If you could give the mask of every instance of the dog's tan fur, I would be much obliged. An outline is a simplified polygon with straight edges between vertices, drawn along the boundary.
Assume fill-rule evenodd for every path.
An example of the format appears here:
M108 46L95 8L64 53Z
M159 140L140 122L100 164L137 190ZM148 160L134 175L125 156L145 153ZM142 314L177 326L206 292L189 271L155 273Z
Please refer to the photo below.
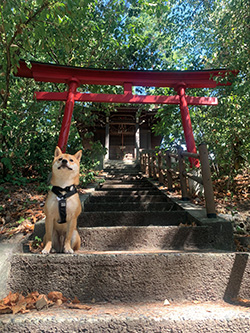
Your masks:
M45 215L46 213L45 228L46 232L43 241L44 245L43 254L48 254L53 248L56 252L73 253L80 248L80 237L77 230L77 219L81 211L81 205L78 193L75 194L67 198L66 223L62 224L57 223L60 219L58 205L58 201L56 195L50 191L45 204ZM75 155L63 154L60 148L56 147L54 156L54 160L52 164L52 173L51 184L63 188L73 185L79 185L79 167L82 151L78 151ZM66 166L62 167L62 159L67 160Z

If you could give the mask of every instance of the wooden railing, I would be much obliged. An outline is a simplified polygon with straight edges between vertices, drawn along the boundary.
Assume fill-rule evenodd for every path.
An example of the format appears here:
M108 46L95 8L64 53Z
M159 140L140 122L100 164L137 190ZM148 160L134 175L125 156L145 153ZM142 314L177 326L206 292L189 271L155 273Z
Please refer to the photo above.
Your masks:
M209 162L208 155L207 145L203 143L199 145L199 153L195 154L184 151L180 146L177 150L177 153L173 153L169 151L159 150L140 150L140 163L142 172L154 180L158 180L160 184L167 183L168 189L169 191L173 191L173 187L174 181L179 181L182 195L182 200L189 200L188 193L187 179L189 178L203 185L204 189L204 193L207 215L208 218L216 218L215 203ZM200 160L202 178L187 171L185 160L187 158L194 158Z

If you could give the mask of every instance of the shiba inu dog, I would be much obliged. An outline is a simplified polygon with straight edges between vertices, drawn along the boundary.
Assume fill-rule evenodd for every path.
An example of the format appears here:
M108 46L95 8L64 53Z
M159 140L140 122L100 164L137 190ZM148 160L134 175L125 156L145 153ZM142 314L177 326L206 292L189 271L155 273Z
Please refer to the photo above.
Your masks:
M81 150L74 155L64 154L59 147L56 147L54 155L54 159L52 165L52 174L51 183L53 187L49 193L45 203L45 212L46 216L45 225L45 235L43 240L44 248L42 251L43 254L49 254L52 249L57 252L72 253L80 248L80 237L77 230L77 219L81 211L81 203L75 185L79 185L79 167L82 154Z

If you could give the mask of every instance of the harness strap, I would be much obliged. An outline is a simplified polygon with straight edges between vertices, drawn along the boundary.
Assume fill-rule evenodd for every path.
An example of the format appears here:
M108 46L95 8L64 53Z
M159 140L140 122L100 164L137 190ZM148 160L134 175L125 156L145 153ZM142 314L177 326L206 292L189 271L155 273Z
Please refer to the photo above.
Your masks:
M75 185L72 185L64 188L62 188L58 186L54 186L52 187L52 191L57 197L58 201L58 205L60 217L60 221L58 221L59 224L66 223L66 199L73 195L77 193L77 189L76 189ZM65 192L65 194L62 194L62 192Z

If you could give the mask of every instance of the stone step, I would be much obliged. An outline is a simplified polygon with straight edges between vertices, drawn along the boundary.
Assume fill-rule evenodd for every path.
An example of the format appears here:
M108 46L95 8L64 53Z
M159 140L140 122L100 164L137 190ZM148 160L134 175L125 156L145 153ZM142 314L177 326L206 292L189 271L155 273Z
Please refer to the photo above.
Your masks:
M112 185L112 184L116 185L123 184L146 184L147 186L151 186L153 185L149 183L148 180L144 179L106 179L104 183L102 184L108 185Z
M233 239L229 230L222 224L215 226L213 223L194 226L188 225L173 225L174 223L170 221L169 225L152 225L140 226L119 224L119 222L107 219L105 228L102 223L97 224L98 221L87 221L87 219L83 219L80 228L78 228L82 242L82 248L86 251L90 250L107 251L111 250L156 249L193 250L198 249L232 251L234 248ZM44 220L36 223L33 234L23 245L24 252L29 253L29 240L34 240L36 236L42 240L45 233L45 225ZM92 213L86 213L87 216Z
M137 174L135 175L130 175L124 174L118 175L120 174L112 175L107 174L105 177L106 182L107 181L112 180L116 181L114 180L127 180L125 181L133 180L131 181L138 180L136 181L141 180L147 180L147 178L141 177L143 176Z
M151 189L153 188L147 189L134 190L132 189L112 189L106 190L99 188L97 188L93 194L95 196L101 196L120 195L128 195L132 196L145 195L154 195L156 196L161 195L161 196L163 195L161 191L157 189Z
M149 190L154 189L154 187L147 183L143 184L139 183L140 184L130 184L132 183L124 184L104 184L106 183L102 184L98 190L110 190L108 189L115 190L113 189L122 190Z
M110 168L104 168L104 172L110 173L108 174L111 175L117 175L121 176L124 175L137 176L139 172L139 169L135 168L120 168L116 169Z
M184 211L154 212L136 212L131 211L119 212L114 211L112 212L82 212L78 219L78 227L89 227L112 226L145 226L154 225L161 226L185 224L187 221L187 213Z
M81 249L85 251L105 251L146 250L163 250L167 249L178 250L213 249L213 233L210 227L202 227L198 226L194 227L163 226L131 227L123 227L109 227L87 228L79 228L79 232L81 239Z
M89 212L114 211L159 211L157 212L166 211L172 211L177 210L177 206L173 203L169 202L161 203L157 202L153 203L139 202L141 203L136 202L124 203L119 200L118 200L111 202L111 201L104 203L86 203L84 206L84 210L85 212Z
M112 304L108 303L98 304L90 304L90 310L77 310L69 309L65 306L55 307L46 310L36 311L34 310L29 313L18 315L1 315L0 330L3 333L43 332L56 332L60 333L71 332L86 332L90 333L105 332L143 332L147 333L166 332L198 333L205 332L209 333L228 332L249 332L250 313L248 308L241 306L237 306L224 302L205 302L199 303L191 302L187 302L183 304L171 304L168 306L163 306L163 298L161 302L147 303Z
M104 164L104 168L107 169L114 170L118 170L118 171L122 169L131 170L137 170L138 172L140 171L140 167L138 163L130 161L114 161L110 162L105 162Z
M89 197L89 202L92 203L117 202L117 201L125 203L132 202L143 202L147 203L160 202L169 202L169 200L167 196L163 195L135 195L131 196L127 194L128 195L103 195L102 191L97 193L92 193L94 194Z
M250 266L249 253L202 252L157 251L128 251L92 252L88 251L72 255L58 254L43 255L37 254L25 254L21 253L13 255L10 263L11 267L8 282L8 289L14 292L21 291L25 294L31 291L47 294L51 291L61 291L65 297L72 299L76 296L82 302L91 302L94 298L95 302L111 302L115 301L126 302L153 302L167 299L171 302L198 301L204 301L231 300L237 298L250 299Z

